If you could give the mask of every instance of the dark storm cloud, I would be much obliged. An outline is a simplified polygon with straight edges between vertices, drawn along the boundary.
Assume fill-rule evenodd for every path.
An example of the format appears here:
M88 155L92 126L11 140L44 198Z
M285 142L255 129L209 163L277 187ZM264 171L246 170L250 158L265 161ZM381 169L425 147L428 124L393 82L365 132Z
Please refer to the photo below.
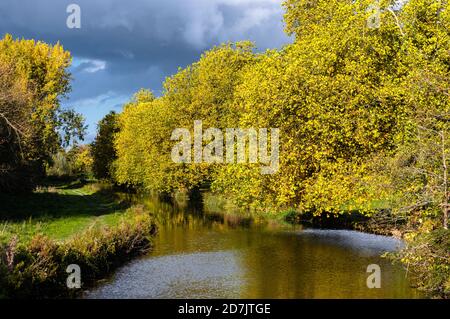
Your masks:
M130 97L132 93L142 87L152 88L158 96L161 90L161 84L165 77L175 72L179 66L185 66L197 60L202 51L222 42L245 40L253 40L259 49L279 47L290 40L283 32L281 0L136 0L132 1L114 0L20 0L1 0L0 5L0 34L11 33L15 37L33 38L52 43L59 41L70 51L75 58L71 70L74 80L69 105L77 105L85 115L91 116L88 123L92 124L102 116L105 112ZM69 29L66 25L67 14L66 9L71 2L81 6L81 29ZM89 107L96 107L98 112L83 110ZM96 105L89 103L101 103Z

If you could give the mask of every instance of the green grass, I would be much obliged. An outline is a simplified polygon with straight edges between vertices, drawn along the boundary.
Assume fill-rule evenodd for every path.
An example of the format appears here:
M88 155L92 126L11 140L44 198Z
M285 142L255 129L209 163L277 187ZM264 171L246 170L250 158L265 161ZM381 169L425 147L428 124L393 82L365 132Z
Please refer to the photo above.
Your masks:
M9 241L14 235L18 236L21 243L26 243L37 234L41 234L58 241L63 241L91 227L113 226L119 223L127 215L126 211L129 206L126 201L121 201L107 185L76 181L71 183L47 184L31 194L14 195L8 194L0 194L0 243Z

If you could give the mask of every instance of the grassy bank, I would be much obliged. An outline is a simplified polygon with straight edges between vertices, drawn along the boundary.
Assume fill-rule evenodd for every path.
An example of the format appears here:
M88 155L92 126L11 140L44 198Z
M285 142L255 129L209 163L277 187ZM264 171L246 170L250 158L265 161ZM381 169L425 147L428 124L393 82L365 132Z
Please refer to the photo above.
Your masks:
M66 283L68 275L66 271L68 264L78 264L81 269L82 288L88 287L96 280L102 278L117 266L137 255L147 252L152 246L152 237L156 230L155 226L149 214L140 207L130 207L127 201L120 200L109 187L92 183L78 182L53 184L42 187L32 194L24 195L0 195L2 202L0 232L0 298L32 298L67 297L76 294L77 290L68 289Z
M67 239L94 224L98 226L115 226L129 206L127 202L119 199L108 185L76 181L69 183L53 183L39 187L37 191L29 194L12 195L8 194L0 194L0 200L2 204L0 211L0 242L4 243L9 241L13 235L18 235L21 242L28 242L34 236L38 234L57 240Z

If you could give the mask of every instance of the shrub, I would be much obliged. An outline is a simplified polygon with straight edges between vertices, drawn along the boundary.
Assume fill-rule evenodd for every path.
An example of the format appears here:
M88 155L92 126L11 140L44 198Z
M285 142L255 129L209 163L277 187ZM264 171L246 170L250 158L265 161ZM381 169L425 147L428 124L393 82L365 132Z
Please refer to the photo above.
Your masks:
M152 246L152 237L156 231L156 227L148 214L140 212L134 212L133 217L122 222L116 228L107 227L99 228L94 225L80 236L75 237L67 242L59 243L41 235L35 236L28 245L17 246L13 239L9 244L0 248L0 297L15 298L35 298L66 297L77 293L66 288L66 279L68 275L65 270L69 264L78 264L82 270L82 281L84 287L90 285L119 265L135 256L148 252Z
M399 261L405 265L411 278L413 285L433 297L450 298L450 230L442 229L438 229L428 233L416 234L407 240L407 246L398 253L389 256L396 261Z

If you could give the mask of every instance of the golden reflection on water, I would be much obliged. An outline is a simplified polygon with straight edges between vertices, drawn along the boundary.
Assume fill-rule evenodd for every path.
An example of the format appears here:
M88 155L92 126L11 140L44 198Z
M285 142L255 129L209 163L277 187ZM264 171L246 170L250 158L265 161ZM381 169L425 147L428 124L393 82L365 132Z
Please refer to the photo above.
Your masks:
M316 230L254 219L244 212L233 211L211 197L204 201L191 202L183 198L170 202L162 201L153 196L145 196L134 199L153 213L159 225L159 231L155 244L155 250L148 256L138 260L123 268L107 283L88 294L88 298L104 297L113 298L416 298L421 297L416 290L410 288L404 271L379 256L385 251L394 249L400 244L395 239L341 230ZM367 271L368 264L378 264L381 268L381 289L370 289L366 287Z

